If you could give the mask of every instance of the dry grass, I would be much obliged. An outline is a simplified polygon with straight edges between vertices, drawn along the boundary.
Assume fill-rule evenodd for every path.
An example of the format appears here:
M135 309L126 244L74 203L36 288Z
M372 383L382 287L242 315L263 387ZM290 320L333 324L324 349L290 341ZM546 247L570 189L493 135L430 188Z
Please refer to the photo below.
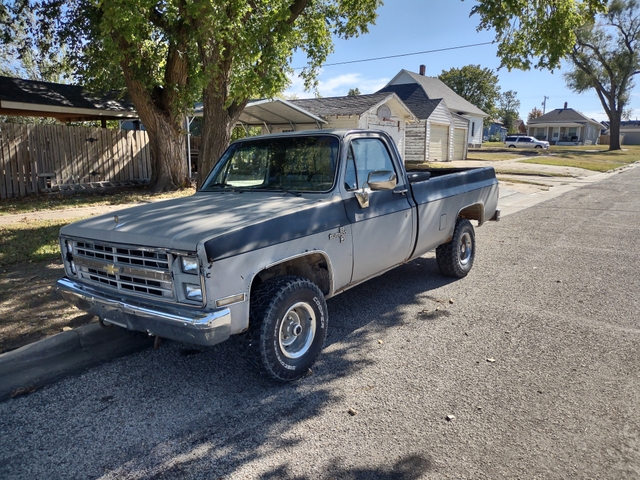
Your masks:
M146 201L151 199L156 200L188 196L195 193L195 188L189 188L172 192L152 193L146 188L129 188L116 190L91 193L85 193L63 194L57 193L0 200L0 215L19 214L47 210L55 210L106 205L116 205Z
M625 146L623 150L609 151L607 146L551 147L553 156L522 160L523 163L530 163L579 168L601 172L606 172L633 163L640 160L640 146Z
M33 220L17 222L7 225L0 225L0 268L23 262L29 262L33 263L60 257L60 250L58 242L59 231L62 226L68 224L71 220Z

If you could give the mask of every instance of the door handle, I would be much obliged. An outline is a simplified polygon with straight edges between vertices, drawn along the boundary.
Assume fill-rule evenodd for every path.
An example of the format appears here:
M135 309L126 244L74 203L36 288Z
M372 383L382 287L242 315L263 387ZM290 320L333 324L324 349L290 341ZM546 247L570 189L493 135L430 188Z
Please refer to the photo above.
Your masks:
M405 195L407 193L407 189L406 188L404 189L394 189L393 192L395 194L400 194Z

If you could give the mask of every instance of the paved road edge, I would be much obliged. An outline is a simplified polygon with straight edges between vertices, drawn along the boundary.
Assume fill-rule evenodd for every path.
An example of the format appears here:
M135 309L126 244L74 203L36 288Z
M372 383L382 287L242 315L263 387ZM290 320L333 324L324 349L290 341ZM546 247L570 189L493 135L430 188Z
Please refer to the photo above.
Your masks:
M71 374L76 373L96 365L151 347L154 342L144 335L137 335L117 327L103 328L96 322L70 331L66 331L0 355L0 402L22 393L27 393L39 389Z

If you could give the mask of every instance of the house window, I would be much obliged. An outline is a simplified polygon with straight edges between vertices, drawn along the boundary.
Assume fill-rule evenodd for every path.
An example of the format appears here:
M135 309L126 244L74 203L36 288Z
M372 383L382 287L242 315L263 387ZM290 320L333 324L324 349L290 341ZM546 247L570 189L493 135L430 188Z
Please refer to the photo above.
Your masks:
M471 136L474 137L475 133L475 123L473 122L471 122Z

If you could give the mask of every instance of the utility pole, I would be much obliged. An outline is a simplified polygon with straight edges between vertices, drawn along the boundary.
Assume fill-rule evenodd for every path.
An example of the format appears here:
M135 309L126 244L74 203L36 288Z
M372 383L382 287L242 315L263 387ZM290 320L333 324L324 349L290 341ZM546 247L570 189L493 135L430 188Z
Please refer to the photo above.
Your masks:
M544 99L541 105L543 106L543 116L546 112L546 102L549 98L548 96L544 96Z

